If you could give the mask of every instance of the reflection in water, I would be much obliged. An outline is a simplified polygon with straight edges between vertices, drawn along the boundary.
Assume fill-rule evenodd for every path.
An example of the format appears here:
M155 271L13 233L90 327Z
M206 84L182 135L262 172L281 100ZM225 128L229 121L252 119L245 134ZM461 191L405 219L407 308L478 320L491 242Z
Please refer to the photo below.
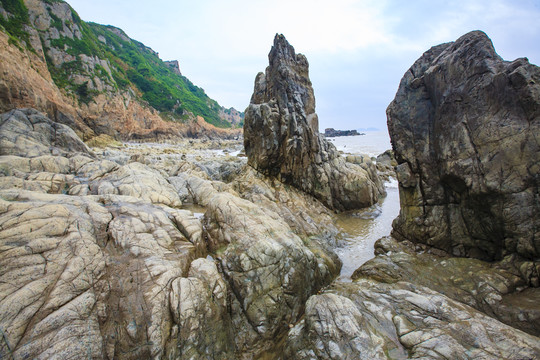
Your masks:
M355 270L368 260L374 257L374 244L379 238L390 235L392 221L398 216L400 208L399 197L399 192L395 183L386 186L387 196L373 206L365 210L350 212L339 214L337 224L342 230L342 232L338 247L335 251L343 262L343 266L340 275L339 280L344 281L351 281L350 277Z

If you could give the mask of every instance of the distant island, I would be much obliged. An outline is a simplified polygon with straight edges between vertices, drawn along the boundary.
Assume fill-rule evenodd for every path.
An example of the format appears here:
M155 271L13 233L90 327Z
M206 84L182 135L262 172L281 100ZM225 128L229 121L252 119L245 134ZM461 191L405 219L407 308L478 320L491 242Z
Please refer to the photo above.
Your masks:
M365 135L364 133L360 133L356 130L336 130L332 128L326 128L324 133L325 137L333 137L346 136L350 136Z

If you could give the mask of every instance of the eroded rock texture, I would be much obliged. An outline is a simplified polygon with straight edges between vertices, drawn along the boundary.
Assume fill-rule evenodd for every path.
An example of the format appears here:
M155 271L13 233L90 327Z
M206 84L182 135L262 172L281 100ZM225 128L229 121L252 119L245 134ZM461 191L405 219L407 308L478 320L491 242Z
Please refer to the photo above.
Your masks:
M360 279L353 283L336 283L324 294L312 296L307 302L305 318L289 332L285 354L286 358L299 359L474 359L532 359L540 356L540 342L538 338L504 324L458 301L453 300L428 288L406 282L389 284L366 279Z
M245 113L244 142L248 163L263 174L276 178L285 183L290 184L314 196L330 208L342 210L366 207L372 205L384 191L381 181L360 167L346 162L341 158L333 145L328 142L318 133L318 118L315 112L315 97L308 73L308 62L304 55L295 53L294 49L282 35L276 35L269 57L270 64L265 73L259 73L256 78L254 92L250 104Z
M536 336L540 335L540 288L527 287L522 270L528 270L529 262L516 263L515 259L509 258L502 262L491 263L475 259L459 257L451 257L418 248L408 241L398 242L389 236L378 240L375 246L375 253L379 255L367 262L353 274L353 278L368 278L389 284L393 284L403 281L418 285L427 287L457 301L464 303L506 324Z
M475 31L453 43L434 47L413 65L402 81L395 100L388 109L389 126L398 163L397 172L400 185L401 214L394 224L394 233L400 241L387 236L376 243L376 256L354 272L352 283L335 282L322 293L308 298L304 318L291 329L285 345L285 358L304 359L526 359L540 357L539 320L538 203L539 70L522 59L511 63L503 62L496 54L487 35ZM458 255L502 261L490 262L472 258L450 256L448 252Z
M455 255L495 260L514 253L531 260L537 260L540 255L540 201L539 192L540 176L540 69L523 58L510 62L504 61L497 55L489 38L483 32L475 31L465 35L454 42L436 46L424 53L404 75L395 98L387 109L388 125L397 162L397 173L400 186L401 212L394 224L393 235L401 240L406 239L431 245Z
M85 153L89 153L89 149L80 139L71 128L65 125L52 121L41 113L33 109L22 109L20 110L15 110L2 114L0 121L0 155L13 155L29 157L34 157L42 155L51 154L55 155L79 152Z
M233 184L210 180L209 173L192 163L176 161L170 166L147 155L145 164L135 161L124 164L91 153L72 131L31 110L2 114L0 155L0 168L0 358L13 359L143 359L147 358L210 359L251 359L269 351L278 352L291 323L296 323L303 313L305 301L333 279L339 271L340 262L324 244L325 237L313 238L332 223L329 210L297 189L281 185L274 191L268 179L259 179L250 168ZM180 207L183 202L192 202L206 208L202 218Z

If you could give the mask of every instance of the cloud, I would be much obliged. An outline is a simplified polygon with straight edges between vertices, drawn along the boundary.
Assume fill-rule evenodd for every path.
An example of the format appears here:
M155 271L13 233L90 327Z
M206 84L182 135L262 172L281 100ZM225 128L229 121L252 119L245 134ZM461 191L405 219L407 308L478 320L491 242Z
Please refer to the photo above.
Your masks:
M324 51L334 52L354 49L388 41L389 37L385 30L385 19L381 12L383 8L381 1L369 1L335 0L331 2L319 0L232 0L227 2L219 1L205 1L206 23L217 29L206 42L222 50L225 45L244 55L254 55L262 50L266 53L275 33L283 33L291 43L300 48L305 52Z
M490 36L499 54L508 61L526 55L534 64L540 64L540 5L538 0L412 0L408 1L394 0L227 0L155 0L151 2L144 0L68 0L85 20L111 24L121 27L131 36L158 51L164 60L178 59L183 73L225 107L234 106L241 110L246 107L250 99L256 74L268 65L267 55L270 50L275 33L283 33L298 52L304 53L310 62L310 75L314 85L321 122L330 121L338 127L347 128L346 122L366 120L379 127L384 127L386 107L394 95L402 75L422 53L434 45L454 40L472 30L483 30ZM359 127L369 127L369 123Z
M531 44L540 42L540 7L538 1L528 0L515 1L509 0L477 0L461 1L454 0L450 1L412 1L400 6L395 2L384 11L398 21L393 23L393 28L389 30L391 37L390 45L396 50L407 51L423 51L434 45L455 40L462 35L473 30L481 30L487 33L492 39L497 49L504 53L521 39ZM535 58L539 55L540 49L537 45L526 50ZM509 51L509 58L515 58L515 53Z

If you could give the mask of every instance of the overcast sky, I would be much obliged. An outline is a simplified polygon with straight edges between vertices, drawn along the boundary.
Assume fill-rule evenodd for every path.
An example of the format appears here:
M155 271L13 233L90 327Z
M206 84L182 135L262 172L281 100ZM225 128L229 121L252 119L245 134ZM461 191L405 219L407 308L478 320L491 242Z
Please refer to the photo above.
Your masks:
M506 60L527 56L532 64L540 65L540 0L465 0L461 1L413 0L217 0L67 0L83 20L116 26L123 29L128 35L157 51L163 60L179 60L182 73L222 105L243 111L249 103L256 74L268 66L268 56L275 33L282 33L295 48L296 52L305 54L310 64L310 77L314 87L320 128L351 129L373 127L386 129L385 109L394 96L403 74L422 53L434 45L451 41L472 30L483 30L490 36L498 53Z

